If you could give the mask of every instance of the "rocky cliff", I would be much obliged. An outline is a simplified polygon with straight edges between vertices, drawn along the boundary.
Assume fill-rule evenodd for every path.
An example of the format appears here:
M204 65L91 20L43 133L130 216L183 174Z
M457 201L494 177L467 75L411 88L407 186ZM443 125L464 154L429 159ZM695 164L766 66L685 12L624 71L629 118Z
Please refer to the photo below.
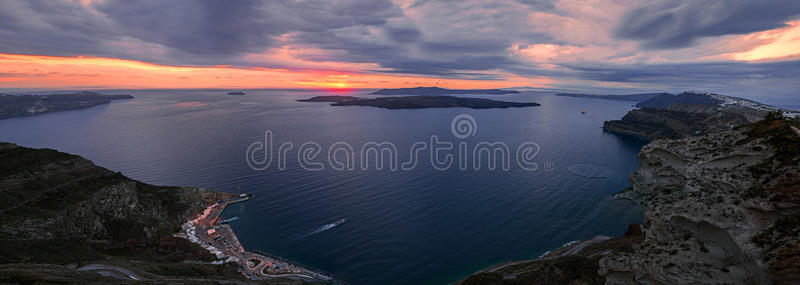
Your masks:
M800 137L793 133L789 126L795 124L785 120L760 121L731 131L706 136L674 140L661 140L650 143L641 150L639 167L631 176L632 188L618 195L640 201L648 207L642 227L644 241L633 246L635 250L628 252L614 252L600 260L598 273L606 278L606 284L764 284L772 283L795 284L800 281L800 177Z
M761 121L716 134L673 140L658 140L647 145L641 150L639 167L631 176L631 187L616 196L643 203L647 208L642 226L632 225L625 237L610 239L595 238L577 243L538 259L508 263L481 271L462 280L463 284L800 284L800 135L793 132L791 126L800 127L799 122L780 119Z

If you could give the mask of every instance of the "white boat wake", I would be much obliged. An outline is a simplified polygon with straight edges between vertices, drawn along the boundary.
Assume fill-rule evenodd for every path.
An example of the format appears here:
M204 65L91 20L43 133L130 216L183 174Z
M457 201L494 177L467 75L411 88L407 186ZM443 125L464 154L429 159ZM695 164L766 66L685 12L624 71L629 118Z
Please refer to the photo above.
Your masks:
M306 233L302 234L298 237L298 239L302 239L312 235L320 233L331 229L339 225L343 224L347 220L343 219L340 219L340 220L318 227Z
M228 219L220 221L221 224L227 223L233 221L240 219L238 218L240 217L236 216L235 217Z

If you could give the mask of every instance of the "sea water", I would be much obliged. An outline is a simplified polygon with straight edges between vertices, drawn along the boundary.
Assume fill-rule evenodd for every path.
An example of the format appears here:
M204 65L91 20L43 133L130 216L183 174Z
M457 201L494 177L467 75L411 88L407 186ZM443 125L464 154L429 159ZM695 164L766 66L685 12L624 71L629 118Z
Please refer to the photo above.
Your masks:
M323 95L369 96L366 91L336 92L305 90L246 90L246 96L228 96L226 90L112 90L105 93L130 93L137 98L79 110L0 120L0 140L31 147L50 148L84 156L97 164L150 184L195 186L230 192L255 194L251 200L228 207L223 218L240 217L229 222L245 247L277 255L330 272L353 284L443 284L454 282L481 268L507 261L534 258L569 241L585 239L598 234L622 235L630 223L642 221L643 209L627 201L613 200L610 195L629 186L628 176L636 167L641 142L603 132L602 121L621 118L631 107L632 102L562 97L543 92L502 95L463 95L507 101L541 103L539 107L476 110L464 108L396 110L351 106L338 108L327 103L302 103L294 100ZM416 166L409 170L368 167L363 171L358 163L353 170L335 170L329 166L321 171L308 171L295 153L303 143L314 142L323 148L316 161L325 161L327 148L339 141L358 149L369 142L389 142L397 148L399 162L409 161L412 144L429 141L434 134L439 140L452 142L457 151L459 143L504 142L512 151L510 170L481 168L461 170L457 165L444 170L434 168L423 150ZM253 170L245 158L249 146L262 141L269 130L276 148L289 141L295 146L284 158L284 168L279 170L277 159L264 170ZM525 142L533 142L540 148L533 159L538 168L533 171L517 166L513 151ZM463 139L455 136L450 126L454 117L464 114L475 120L476 130Z

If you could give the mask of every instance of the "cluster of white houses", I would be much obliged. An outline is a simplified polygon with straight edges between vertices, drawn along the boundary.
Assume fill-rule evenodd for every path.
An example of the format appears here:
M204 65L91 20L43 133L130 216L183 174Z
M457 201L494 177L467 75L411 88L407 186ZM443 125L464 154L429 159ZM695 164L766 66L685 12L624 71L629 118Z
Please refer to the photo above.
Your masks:
M182 226L182 230L186 235L187 239L194 243L198 244L216 256L220 261L214 263L218 264L230 262L240 262L239 258L232 256L228 256L221 250L207 243L198 237L197 232L197 225L201 220L205 220L211 212L214 207L218 206L218 202L206 208L197 218L186 222ZM213 237L218 234L216 227L206 230L206 234L210 237Z

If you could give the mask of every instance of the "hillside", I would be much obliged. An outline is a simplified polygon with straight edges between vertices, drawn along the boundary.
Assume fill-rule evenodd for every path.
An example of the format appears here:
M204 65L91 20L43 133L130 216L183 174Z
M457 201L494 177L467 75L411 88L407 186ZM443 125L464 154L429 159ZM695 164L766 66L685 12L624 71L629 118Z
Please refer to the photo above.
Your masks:
M70 110L84 108L109 103L113 100L134 98L133 96L124 94L110 95L105 95L94 92L88 92L78 92L80 93L44 95L14 95L0 94L0 119L3 119L20 116L28 116L50 112Z
M641 109L630 110L622 119L604 122L603 129L608 132L632 136L648 141L660 139L675 139L702 135L729 130L736 126L757 121L769 112L777 109L768 105L740 98L708 93L686 92L678 95L663 94L635 104Z
M245 281L232 265L211 265L215 258L206 250L182 238L172 237L180 230L181 225L218 199L228 198L231 194L196 188L155 186L132 180L122 175L97 166L82 157L47 149L33 149L0 142L0 237L0 283L22 283L41 282L105 284L131 278L124 270L132 270L136 276L156 282L217 283L213 280ZM105 277L100 272L108 272Z
M630 110L621 120L608 121L604 122L603 129L608 132L636 137L646 141L652 141L660 139L676 139L730 130L732 127L750 122L746 116L733 112L694 112L676 111L668 109L647 109Z

